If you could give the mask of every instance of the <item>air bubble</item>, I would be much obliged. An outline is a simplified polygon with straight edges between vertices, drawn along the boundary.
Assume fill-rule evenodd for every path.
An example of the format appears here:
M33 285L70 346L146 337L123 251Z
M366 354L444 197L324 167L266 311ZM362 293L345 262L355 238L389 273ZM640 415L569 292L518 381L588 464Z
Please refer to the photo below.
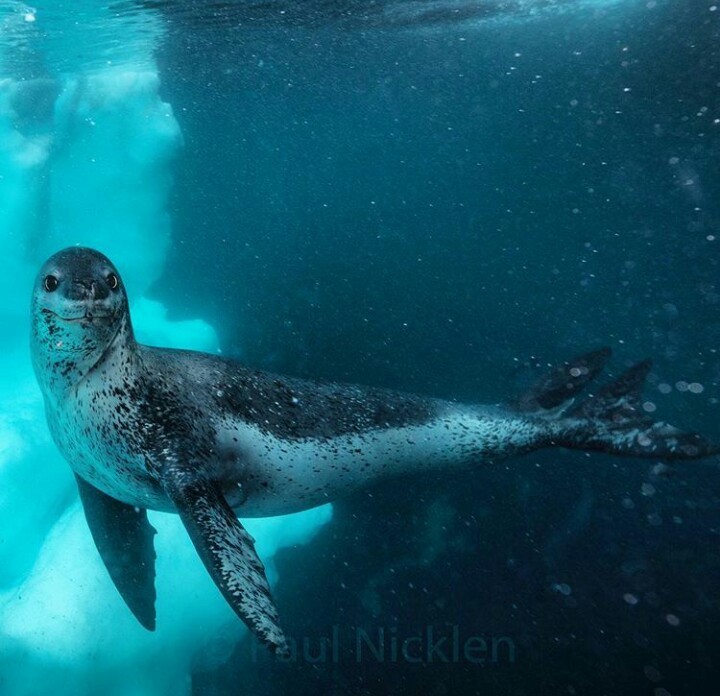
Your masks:
M652 526L657 527L662 525L662 520L661 516L657 513L652 513L647 516L648 523Z
M572 588L566 583L556 583L553 587L554 590L565 596L568 596L572 594Z
M656 493L656 489L652 484L648 483L643 483L641 487L641 494L646 497L651 497Z

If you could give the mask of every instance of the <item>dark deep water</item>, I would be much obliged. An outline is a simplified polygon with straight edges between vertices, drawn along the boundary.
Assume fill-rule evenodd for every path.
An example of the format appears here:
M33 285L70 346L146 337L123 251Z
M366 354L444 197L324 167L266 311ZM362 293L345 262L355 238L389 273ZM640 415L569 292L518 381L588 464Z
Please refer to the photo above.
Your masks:
M219 327L225 350L259 366L301 375L363 382L465 400L496 401L515 393L545 365L602 344L614 347L616 371L649 354L656 360L646 395L668 420L718 435L720 296L717 287L720 208L720 10L702 1L592 5L527 17L403 30L346 26L198 26L173 32L159 55L165 96L174 106L186 140L172 202L175 227L171 261L153 291L179 316L201 313ZM513 462L460 475L392 484L335 505L335 517L310 546L280 552L277 601L291 636L308 638L311 653L286 666L241 643L223 669L194 676L195 694L357 693L362 694L714 694L718 688L719 475L716 461L683 464L664 474L653 463L548 450ZM438 634L511 638L515 659L501 653L482 667L460 658L413 664L404 659L357 659L357 629L401 638L426 634L428 625ZM311 661L336 626L340 655Z

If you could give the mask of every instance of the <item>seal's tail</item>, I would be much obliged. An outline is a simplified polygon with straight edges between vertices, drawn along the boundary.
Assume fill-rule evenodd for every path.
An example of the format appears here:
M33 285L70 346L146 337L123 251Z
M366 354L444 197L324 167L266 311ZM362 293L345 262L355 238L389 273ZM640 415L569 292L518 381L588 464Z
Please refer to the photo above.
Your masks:
M576 449L602 451L610 454L650 458L683 459L699 458L720 452L720 448L698 434L681 430L662 421L654 421L643 407L641 399L641 390L651 366L650 359L640 362L583 400L575 402L581 390L601 372L611 355L610 348L603 348L556 367L534 386L511 405L517 411L548 422L550 435L547 444Z

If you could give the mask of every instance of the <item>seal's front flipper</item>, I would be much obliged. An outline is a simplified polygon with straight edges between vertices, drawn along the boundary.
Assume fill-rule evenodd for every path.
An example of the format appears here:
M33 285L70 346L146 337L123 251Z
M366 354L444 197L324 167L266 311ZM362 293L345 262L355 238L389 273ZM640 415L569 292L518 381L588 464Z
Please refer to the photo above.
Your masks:
M98 490L76 475L77 483L86 518L95 544L106 567L116 587L128 606L141 624L150 631L155 630L155 553L152 541L156 531L148 521L146 511L123 503Z
M162 479L168 496L172 499L198 553L222 594L236 613L271 650L283 653L287 651L287 645L270 592L263 566L254 548L254 540L244 528L214 482L203 480L188 481L182 472L169 472Z

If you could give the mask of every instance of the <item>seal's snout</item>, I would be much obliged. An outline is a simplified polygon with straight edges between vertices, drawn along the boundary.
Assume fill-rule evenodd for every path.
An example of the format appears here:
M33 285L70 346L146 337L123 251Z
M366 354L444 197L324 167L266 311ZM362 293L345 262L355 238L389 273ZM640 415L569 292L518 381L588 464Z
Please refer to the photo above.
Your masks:
M108 299L109 294L109 289L106 283L102 283L89 279L73 279L67 292L68 299L80 301L96 301Z

